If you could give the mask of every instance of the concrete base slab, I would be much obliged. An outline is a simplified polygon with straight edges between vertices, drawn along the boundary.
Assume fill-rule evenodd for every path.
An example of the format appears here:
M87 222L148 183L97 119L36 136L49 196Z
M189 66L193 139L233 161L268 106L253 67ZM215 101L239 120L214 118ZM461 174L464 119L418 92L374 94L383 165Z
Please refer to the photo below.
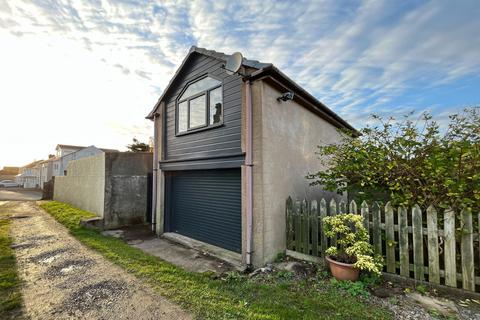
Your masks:
M208 272L212 272L218 275L230 271L235 270L235 268L227 262L220 260L205 253L200 252L194 249L186 247L180 244L161 238L156 238L149 240L144 240L143 242L131 245L159 258L182 268L188 271L200 273Z
M165 233L161 236L164 238L183 245L189 248L195 249L198 251L202 252L227 262L234 266L238 271L246 269L242 264L242 259L241 254L230 251L219 247L196 240L176 233Z
M183 242L174 236L172 237L163 237L159 238L153 234L148 226L133 226L125 228L114 230L103 231L102 234L120 238L127 242L128 244L156 257L180 267L188 271L200 273L208 272L212 272L217 275L230 271L239 270L239 262L233 258L233 264L228 261L212 256L209 251L201 250L202 246L195 242L194 244L185 240Z

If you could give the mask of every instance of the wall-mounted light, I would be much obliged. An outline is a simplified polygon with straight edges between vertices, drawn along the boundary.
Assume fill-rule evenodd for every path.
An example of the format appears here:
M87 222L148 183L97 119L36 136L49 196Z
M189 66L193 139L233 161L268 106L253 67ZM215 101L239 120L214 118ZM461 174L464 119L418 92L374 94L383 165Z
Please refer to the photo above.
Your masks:
M277 98L277 101L281 101L280 100L284 101L293 100L294 96L294 93L292 92L286 92L281 95L281 96Z

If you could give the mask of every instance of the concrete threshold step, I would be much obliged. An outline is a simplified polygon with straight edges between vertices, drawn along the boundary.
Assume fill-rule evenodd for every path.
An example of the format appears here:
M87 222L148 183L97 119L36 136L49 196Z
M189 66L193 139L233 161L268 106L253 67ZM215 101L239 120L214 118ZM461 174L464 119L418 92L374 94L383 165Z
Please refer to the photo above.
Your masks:
M88 228L103 230L104 228L104 222L103 218L99 217L95 217L93 218L92 218L80 221L80 224L85 227Z
M201 252L204 252L216 258L224 261L232 265L235 269L239 271L244 271L245 267L242 263L242 258L241 254L224 249L219 247L196 240L176 233L165 233L161 236L168 240L172 241Z

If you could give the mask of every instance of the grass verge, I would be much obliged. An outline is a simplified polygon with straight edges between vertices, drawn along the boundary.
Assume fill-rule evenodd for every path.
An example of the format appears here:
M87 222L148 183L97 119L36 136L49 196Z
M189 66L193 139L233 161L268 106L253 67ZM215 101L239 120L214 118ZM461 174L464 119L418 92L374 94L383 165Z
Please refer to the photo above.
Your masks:
M4 208L0 208L0 319L17 319L21 318L21 314L22 298L20 288L21 283L17 273L16 264L16 260L11 245L12 242L9 236L11 221L6 213Z
M361 319L390 319L389 313L356 298L346 295L332 287L323 285L314 281L288 282L281 282L270 284L257 283L244 278L238 279L234 277L228 281L212 279L206 275L189 272L141 251L128 245L121 240L101 234L95 230L87 229L79 225L80 219L89 218L92 214L55 201L41 203L41 207L69 229L71 234L86 245L102 254L108 259L151 285L159 294L180 305L200 319L344 319L348 318Z

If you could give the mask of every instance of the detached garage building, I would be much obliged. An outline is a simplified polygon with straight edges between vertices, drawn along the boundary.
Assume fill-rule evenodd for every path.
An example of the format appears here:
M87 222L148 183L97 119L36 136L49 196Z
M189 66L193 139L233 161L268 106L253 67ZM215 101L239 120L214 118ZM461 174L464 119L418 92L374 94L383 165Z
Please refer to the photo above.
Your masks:
M342 137L337 129L354 130L350 125L270 64L244 59L238 73L227 72L224 66L229 56L193 46L147 118L154 121L154 180L153 223L157 234L176 235L200 241L218 252L224 251L244 263L259 266L274 259L277 254L285 250L285 201L288 196L307 197L319 196L323 191L309 187L306 174L320 169L315 153L317 145L339 142Z

